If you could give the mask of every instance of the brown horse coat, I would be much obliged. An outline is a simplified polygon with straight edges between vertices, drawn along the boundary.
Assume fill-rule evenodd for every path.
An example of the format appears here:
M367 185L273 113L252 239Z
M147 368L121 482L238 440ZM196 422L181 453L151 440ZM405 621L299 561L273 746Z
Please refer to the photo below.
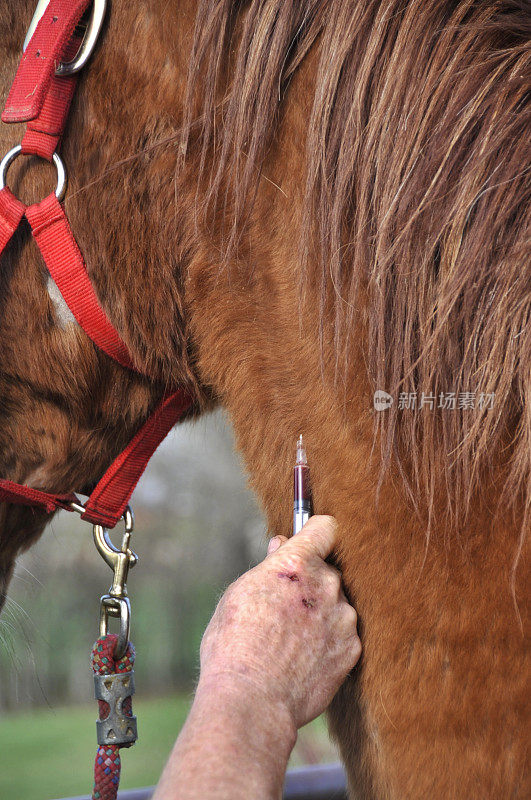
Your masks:
M141 2L114 0L105 36L79 87L62 151L71 178L65 207L102 304L152 382L132 376L98 353L77 326L61 319L47 289L47 273L25 229L13 242L0 270L0 474L50 490L66 491L92 484L137 428L170 380L191 386L203 411L220 402L229 410L249 474L274 534L289 533L291 514L288 478L295 438L302 431L308 446L316 510L338 517L340 534L339 556L347 589L362 620L363 658L332 704L330 719L352 782L352 795L364 798L525 798L531 793L525 759L528 662L525 641L526 534L529 524L531 413L531 281L526 243L529 153L525 101L529 83L529 15L524 2L313 0ZM31 0L0 0L0 87L5 98L35 2ZM1 507L0 579L7 586L15 555L38 537L45 521L30 510ZM398 409L398 393L452 393L495 393L494 409ZM9 184L25 199L36 199L52 186L48 166L14 165ZM373 412L374 389L391 391L396 401L389 412ZM2 152L21 140L19 126L1 126Z

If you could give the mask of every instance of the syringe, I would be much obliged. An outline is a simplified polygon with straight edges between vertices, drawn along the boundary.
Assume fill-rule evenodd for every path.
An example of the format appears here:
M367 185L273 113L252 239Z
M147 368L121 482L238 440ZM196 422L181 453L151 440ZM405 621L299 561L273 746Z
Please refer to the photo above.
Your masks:
M303 526L308 520L312 514L312 504L310 482L310 475L302 435L300 435L297 444L297 450L296 463L294 469L294 501L293 524L293 535L299 533Z

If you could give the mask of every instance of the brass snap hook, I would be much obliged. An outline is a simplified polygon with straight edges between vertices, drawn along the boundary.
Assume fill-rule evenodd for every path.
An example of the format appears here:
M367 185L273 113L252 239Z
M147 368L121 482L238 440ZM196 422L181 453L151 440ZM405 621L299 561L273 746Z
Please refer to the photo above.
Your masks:
M124 513L125 530L122 540L121 548L117 549L110 540L108 530L100 525L93 525L93 536L96 547L101 556L113 571L114 575L112 585L109 591L110 597L122 598L127 596L127 590L126 585L129 569L135 566L138 560L137 556L129 547L130 540L134 525L134 517L131 509L128 505Z
M116 548L110 539L107 529L100 525L93 525L93 536L97 550L113 571L113 581L108 593L100 598L100 636L105 636L108 631L108 620L110 616L120 619L120 624L118 638L115 650L115 658L119 659L125 654L129 638L131 610L126 585L129 569L135 566L138 560L137 555L129 548L130 540L134 525L134 519L132 510L128 505L123 516L125 528L120 549Z

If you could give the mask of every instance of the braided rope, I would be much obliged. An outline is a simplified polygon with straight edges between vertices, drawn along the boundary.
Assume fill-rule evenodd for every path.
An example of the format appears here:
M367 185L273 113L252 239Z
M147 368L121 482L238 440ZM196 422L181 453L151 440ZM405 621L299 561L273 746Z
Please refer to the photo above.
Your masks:
M97 751L94 768L94 785L92 800L116 800L120 778L121 762L119 751L120 745L100 745ZM118 637L114 634L107 634L96 641L92 650L92 667L95 674L103 675L130 672L133 668L135 656L134 646L129 642L124 656L118 660L114 660L114 653ZM109 705L104 701L98 700L100 720L106 718L109 712ZM123 703L124 712L129 715L132 713L132 700L130 696Z

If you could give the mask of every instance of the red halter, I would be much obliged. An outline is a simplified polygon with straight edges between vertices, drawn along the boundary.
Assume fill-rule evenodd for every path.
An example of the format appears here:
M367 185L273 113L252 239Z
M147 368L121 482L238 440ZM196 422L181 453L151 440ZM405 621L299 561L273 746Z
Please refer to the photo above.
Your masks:
M64 172L56 150L62 135L76 84L76 75L66 75L63 62L76 54L81 42L75 30L91 0L51 0L38 23L23 55L2 116L4 122L28 122L22 144L8 153L0 166L0 256L25 215L51 276L78 323L99 348L125 368L135 369L131 354L99 303L88 277L83 257L72 233L61 202L64 188ZM193 403L193 397L184 388L166 394L159 406L102 477L85 505L82 518L105 527L114 527L123 514L131 495L151 456L172 427ZM58 186L56 192L37 204L25 207L4 184L5 173L10 164L20 154L36 155L55 163L58 168ZM80 510L77 496L44 492L0 478L0 501L35 506L49 513L57 509Z

